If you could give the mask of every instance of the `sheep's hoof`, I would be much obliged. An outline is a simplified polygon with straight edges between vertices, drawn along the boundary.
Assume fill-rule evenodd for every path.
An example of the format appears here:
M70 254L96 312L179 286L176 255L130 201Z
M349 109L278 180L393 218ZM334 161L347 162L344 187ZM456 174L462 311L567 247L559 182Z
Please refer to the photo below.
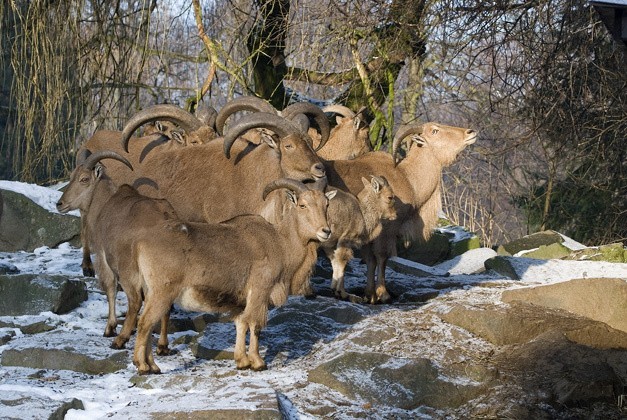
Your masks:
M267 365L265 363L260 366L253 366L250 368L254 371L262 371L267 370Z
M171 354L171 350L166 346L158 345L156 351L157 355L163 356L167 356Z
M251 363L249 358L248 357L244 357L236 361L236 368L239 370L251 369Z
M378 288L377 293L377 301L383 304L391 303L392 299L391 297L385 288Z
M125 348L126 341L119 343L114 340L111 345L110 348L117 350L120 350Z
M82 268L83 276L88 277L95 277L95 272L93 268L94 267L84 267Z
M111 330L106 329L103 335L105 337L116 337L117 335L115 329Z

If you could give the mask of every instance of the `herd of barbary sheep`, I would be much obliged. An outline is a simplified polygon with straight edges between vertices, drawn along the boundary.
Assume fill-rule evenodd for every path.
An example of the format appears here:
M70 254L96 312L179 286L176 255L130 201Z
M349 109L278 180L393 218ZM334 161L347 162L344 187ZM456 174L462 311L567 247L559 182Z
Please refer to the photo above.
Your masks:
M123 348L137 327L133 361L140 374L161 372L153 357L151 339L154 326L161 321L157 355L169 354L167 326L172 305L191 311L232 313L237 331L234 355L237 369L265 370L266 364L259 353L259 334L266 324L269 307L282 305L290 294L313 295L310 279L320 250L329 258L333 270L331 285L336 297L356 302L385 303L392 301L384 283L387 258L395 255L398 237L406 241L427 239L435 225L440 204L441 173L466 146L475 142L477 134L474 130L432 123L402 125L396 132L389 152L371 150L367 127L359 115L342 106L319 107L308 103L296 103L280 111L257 97L240 97L229 102L218 112L205 105L192 114L176 106L164 104L146 108L131 117L122 131L97 131L80 147L70 181L57 205L59 211L81 210L84 275L97 275L108 301L109 311L104 336L114 337L112 348ZM364 296L348 294L344 287L344 271L356 248L368 267ZM128 311L118 336L115 304L118 284L128 297ZM326 114L338 114L332 130Z

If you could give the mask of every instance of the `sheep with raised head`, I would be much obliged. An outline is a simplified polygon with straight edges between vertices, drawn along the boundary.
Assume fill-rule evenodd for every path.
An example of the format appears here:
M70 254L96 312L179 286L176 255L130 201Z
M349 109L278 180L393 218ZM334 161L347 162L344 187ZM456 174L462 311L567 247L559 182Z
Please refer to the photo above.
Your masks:
M385 178L372 175L370 179L362 178L363 188L356 197L350 193L338 190L335 199L329 203L328 218L332 233L330 238L321 244L321 248L329 259L333 268L331 287L336 297L357 302L363 301L358 296L347 293L344 286L344 276L346 265L353 256L353 250L361 248L365 244L373 241L381 233L383 220L396 220L395 198L393 190Z
M369 136L369 127L361 115L361 111L356 113L346 106L336 104L334 105L328 105L322 108L323 112L337 114L336 119L336 125L332 128L329 138L324 147L319 149L317 152L319 156L326 160L343 160L352 159L372 151L373 150ZM317 141L314 137L314 145Z
M174 302L183 309L206 312L227 311L235 315L236 339L234 356L237 369L265 370L266 364L259 354L259 331L266 326L269 305L279 306L286 301L293 275L305 264L315 265L316 258L308 258L307 248L310 243L326 240L330 234L326 216L328 204L336 192L324 193L316 189L310 189L298 181L281 179L272 182L265 187L261 198L278 189L287 189L289 206L280 222L274 225L257 215L242 215L218 224L181 222L176 228L159 226L135 236L132 252L145 286L144 308L139 320L133 360L140 374L161 372L151 352L151 332L155 323L164 316ZM248 352L246 352L246 333L250 331Z
M370 303L389 302L391 298L385 286L385 270L388 258L396 255L397 236L407 241L428 239L437 222L437 214L441 204L441 176L443 168L451 164L465 147L476 142L477 133L473 130L430 122L423 124L413 124L400 127L397 131L393 141L392 154L380 151L367 153L352 160L338 160L325 162L329 185L358 195L363 188L362 177L374 174L386 177L395 194L397 215L396 220L384 223L381 234L373 241L362 247L361 254L367 265L367 285L365 294ZM401 143L408 138L411 142L405 157L397 163L398 150Z
M122 329L111 344L113 348L119 349L124 347L137 323L137 316L142 304L142 281L137 275L137 271L130 266L132 235L156 225L163 225L176 218L174 210L165 200L151 199L140 195L131 187L125 184L119 187L107 176L105 168L100 162L104 159L110 159L118 161L132 169L131 163L127 159L112 151L99 151L88 156L72 172L69 183L56 205L60 213L79 209L89 232L90 245L96 256L96 270L101 288L105 291L108 302L108 316L104 336L109 337L115 336L117 325L115 306L119 283L128 298L128 309ZM167 330L167 318L163 318L158 354L168 353Z

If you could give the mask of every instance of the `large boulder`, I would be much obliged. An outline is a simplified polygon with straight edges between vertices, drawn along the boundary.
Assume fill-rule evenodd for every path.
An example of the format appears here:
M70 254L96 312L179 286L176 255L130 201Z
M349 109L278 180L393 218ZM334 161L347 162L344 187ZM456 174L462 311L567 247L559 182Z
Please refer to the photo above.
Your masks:
M564 310L584 317L603 322L616 329L627 332L627 279L599 278L590 278L586 279L578 279L554 284L503 291L502 298L503 302L524 302L544 307Z
M10 316L33 315L48 311L58 314L64 314L74 309L88 298L85 282L77 279L73 279L60 275L49 275L19 274L17 275L0 275L0 312L0 316Z
M67 242L79 243L80 235L80 218L72 215L64 215L50 212L23 195L9 190L2 190L2 215L0 219L0 252L31 251L42 246L55 247L62 243Z

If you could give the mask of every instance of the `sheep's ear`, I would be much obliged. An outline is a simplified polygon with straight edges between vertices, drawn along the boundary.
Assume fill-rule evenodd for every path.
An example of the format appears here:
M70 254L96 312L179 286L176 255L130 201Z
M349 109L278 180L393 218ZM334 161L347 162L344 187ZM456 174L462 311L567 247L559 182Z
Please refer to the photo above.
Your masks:
M337 192L337 190L329 190L329 191L325 193L325 197L326 196L328 200L330 200L336 196Z
M295 192L290 190L286 190L287 196L289 201L295 205L297 204L298 199Z
M419 135L415 135L411 136L411 141L415 143L417 146L421 147L426 145L427 143L423 137Z
M185 140L184 139L183 134L177 131L172 131L171 133L172 139L176 141L178 144L183 145L185 144Z
M267 144L267 145L273 149L277 150L279 147L278 143L275 140L271 135L262 132L261 137L262 141Z
M94 168L94 174L96 179L100 179L104 172L104 167L101 163L97 163Z
M155 121L154 124L155 129L160 132L164 132L165 130L165 129L161 121Z
M371 184L373 189L375 193L379 193L382 187L382 186L378 179L374 176L372 176L371 179Z
M367 178L363 177L361 179L364 186L365 187L369 187L370 183Z

